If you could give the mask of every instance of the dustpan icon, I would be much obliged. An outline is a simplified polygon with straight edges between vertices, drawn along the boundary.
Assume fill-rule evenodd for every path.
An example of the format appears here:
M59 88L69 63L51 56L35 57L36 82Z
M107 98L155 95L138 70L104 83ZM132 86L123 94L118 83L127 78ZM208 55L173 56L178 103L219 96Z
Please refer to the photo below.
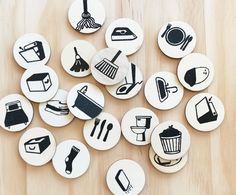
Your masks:
M158 95L160 102L163 102L168 99L169 95L169 93L176 93L178 90L179 89L175 86L169 86L169 82L168 84L165 79L161 77L156 77L155 80L156 80L156 84Z

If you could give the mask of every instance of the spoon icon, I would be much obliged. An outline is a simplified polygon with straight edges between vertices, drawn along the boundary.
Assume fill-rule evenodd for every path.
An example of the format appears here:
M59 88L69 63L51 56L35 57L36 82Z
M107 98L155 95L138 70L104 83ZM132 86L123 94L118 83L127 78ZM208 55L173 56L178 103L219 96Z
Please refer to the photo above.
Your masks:
M110 122L107 126L107 131L103 139L103 142L107 142L106 141L108 137L108 135L110 131L113 127L113 124L111 123Z

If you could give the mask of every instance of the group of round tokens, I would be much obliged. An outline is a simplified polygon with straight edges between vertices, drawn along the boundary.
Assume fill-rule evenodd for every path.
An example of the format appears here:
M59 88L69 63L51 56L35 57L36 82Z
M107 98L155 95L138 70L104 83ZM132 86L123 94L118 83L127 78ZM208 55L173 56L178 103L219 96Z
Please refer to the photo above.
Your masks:
M105 106L105 99L102 92L96 85L85 82L75 85L69 92L59 88L59 78L53 69L46 65L50 57L50 46L43 36L32 33L21 36L14 44L13 53L16 62L22 67L26 69L22 76L20 84L23 95L13 94L3 97L0 101L0 111L5 114L0 114L0 124L2 128L12 132L20 131L26 128L31 122L33 118L33 108L30 101L39 103L39 112L43 121L52 127L62 127L69 124L75 117L85 121L83 129L84 138L88 145L97 150L108 150L117 145L122 134L129 143L140 146L151 144L149 152L150 161L157 170L166 173L174 173L183 168L187 162L190 143L190 135L185 126L176 121L170 121L160 122L155 113L149 109L142 107L137 107L130 110L123 116L121 123L111 114L102 111ZM65 71L73 77L85 77L92 73L95 80L104 85L109 94L118 99L130 99L139 93L143 84L143 76L139 67L128 60L127 56L137 52L143 43L143 31L139 24L130 18L121 18L112 22L108 27L105 34L105 40L108 47L99 51L90 43L84 40L75 40L66 45L61 53L61 64ZM153 74L147 81L144 88L144 93L147 101L155 108L161 110L168 110L177 106L181 101L184 95L184 88L196 92L204 90L212 83L214 75L214 65L204 54L192 53L196 44L196 34L191 26L183 22L175 21L166 23L159 31L157 42L162 52L172 58L180 59L176 75L170 72L162 71ZM68 178L77 178L86 172L90 163L90 154L86 146L78 140L66 140L57 145L54 137L50 131L40 127L36 127L27 130L21 137L19 143L19 153L23 160L34 166L42 166L51 160L56 171L62 176ZM212 94L206 93L199 93L191 98L188 102L185 111L186 119L192 127L200 131L210 131L217 128L222 122L224 118L224 107L219 98ZM113 163L108 170L106 178L107 184L111 192L115 194L137 194L141 192L145 183L145 175L141 166L132 160L124 159ZM76 31L83 33L93 33L101 28L105 20L105 10L102 4L97 0L77 0L72 3L68 13L69 22Z

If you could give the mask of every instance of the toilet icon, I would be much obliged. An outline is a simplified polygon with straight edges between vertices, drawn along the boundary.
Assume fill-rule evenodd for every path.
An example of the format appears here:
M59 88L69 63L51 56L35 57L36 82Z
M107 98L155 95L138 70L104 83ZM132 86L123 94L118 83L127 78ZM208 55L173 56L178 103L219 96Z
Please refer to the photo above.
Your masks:
M140 116L135 116L136 120L136 126L131 126L130 128L133 133L137 134L136 137L136 141L140 141L141 142L146 141L146 137L145 134L146 130L150 128L151 120L152 116L144 116L138 115Z

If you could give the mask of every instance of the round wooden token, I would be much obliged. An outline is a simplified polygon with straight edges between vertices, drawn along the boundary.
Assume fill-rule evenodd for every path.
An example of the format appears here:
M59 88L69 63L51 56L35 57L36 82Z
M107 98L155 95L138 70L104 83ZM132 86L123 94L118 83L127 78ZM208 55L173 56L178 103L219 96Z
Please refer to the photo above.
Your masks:
M37 66L38 65L45 65L48 61L50 57L50 48L49 44L42 35L41 35L34 33L30 33L24 35L17 39L14 45L13 50L13 55L17 63L22 67L26 69Z
M71 25L75 30L81 33L92 33L100 29L103 24L105 20L105 10L103 5L102 4L99 0L75 0L71 5L68 12L68 18Z
M185 111L186 116L187 120L191 126L197 130L202 131L211 131L219 127L222 122L223 122L225 113L224 106L220 99L214 95L209 93L201 93L192 97L187 104Z
M4 97L0 100L0 113L1 111L0 118L0 126L6 130L8 131L15 132L20 131L26 128L31 122L33 118L33 108L30 102L24 96L17 94L11 94Z
M181 58L189 54L194 50L196 43L196 35L192 27L188 24L184 22L178 21L171 21L173 22L169 22L162 27L158 35L158 44L162 52L166 55L172 58Z

